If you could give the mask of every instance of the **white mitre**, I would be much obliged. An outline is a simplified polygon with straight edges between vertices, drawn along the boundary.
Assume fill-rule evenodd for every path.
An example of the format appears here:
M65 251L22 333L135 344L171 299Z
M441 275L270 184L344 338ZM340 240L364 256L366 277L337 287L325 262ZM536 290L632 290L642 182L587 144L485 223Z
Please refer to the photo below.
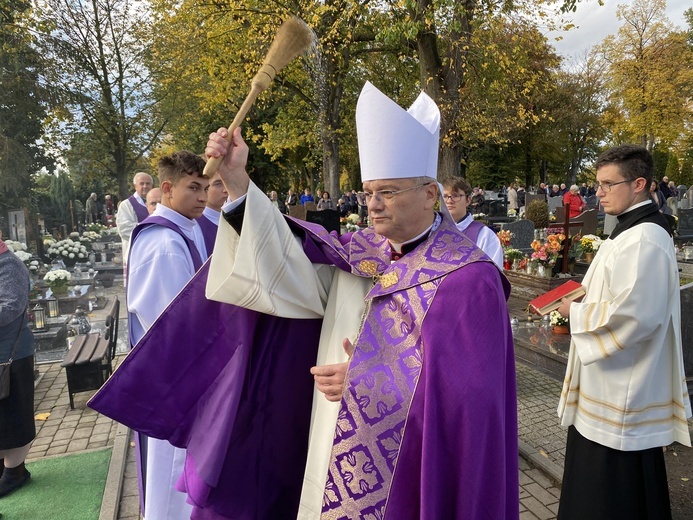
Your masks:
M438 150L440 123L440 112L434 101L423 91L407 111L406 111L367 81L359 97L356 109L356 124L362 181L416 177L424 176L437 179Z

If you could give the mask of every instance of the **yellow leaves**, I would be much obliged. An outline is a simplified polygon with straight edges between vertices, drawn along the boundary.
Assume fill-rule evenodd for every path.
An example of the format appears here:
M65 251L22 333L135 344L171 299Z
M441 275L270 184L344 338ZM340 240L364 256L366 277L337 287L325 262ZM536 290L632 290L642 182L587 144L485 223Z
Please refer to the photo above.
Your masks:
M35 420L40 421L46 421L51 414L50 412L46 412L44 413L40 413L35 415Z

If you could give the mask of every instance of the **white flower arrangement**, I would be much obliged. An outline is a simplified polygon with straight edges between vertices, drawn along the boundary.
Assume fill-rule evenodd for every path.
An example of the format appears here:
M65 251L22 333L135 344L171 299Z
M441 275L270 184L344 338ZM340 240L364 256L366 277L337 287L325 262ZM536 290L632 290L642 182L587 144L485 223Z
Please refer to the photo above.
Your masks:
M86 228L88 232L94 232L99 234L104 232L108 230L109 228L99 223L94 223L87 225L87 227ZM83 235L85 234L84 232Z
M517 210L513 209L509 209L507 212L507 216L511 218L513 218L517 217Z
M15 256L17 256L22 262L26 263L32 256L31 254L25 251L19 250L14 252Z
M361 222L361 220L360 216L356 213L352 213L346 217L348 221L352 224L357 225Z
M81 260L86 260L88 257L88 252L86 247L78 241L75 241L71 239L65 239L51 244L47 251L50 258L65 258Z
M93 231L84 231L78 239L81 244L85 245L89 250L89 246L98 239L101 238L101 234Z
M476 213L472 215L472 216L474 220L478 220L483 218L486 217L486 214L482 213Z
M550 313L550 324L553 326L558 326L567 325L569 320L567 319L569 318L564 317L556 310L555 310Z
M37 260L31 260L27 265L28 269L33 273L38 272L38 271L41 267L41 263Z
M54 284L58 284L62 283L66 284L71 281L71 275L68 271L60 269L50 271L44 276L43 280L47 282L49 285Z
M27 247L28 246L24 243L12 240L6 240L4 244L8 247L9 251L16 253L19 251L26 251Z

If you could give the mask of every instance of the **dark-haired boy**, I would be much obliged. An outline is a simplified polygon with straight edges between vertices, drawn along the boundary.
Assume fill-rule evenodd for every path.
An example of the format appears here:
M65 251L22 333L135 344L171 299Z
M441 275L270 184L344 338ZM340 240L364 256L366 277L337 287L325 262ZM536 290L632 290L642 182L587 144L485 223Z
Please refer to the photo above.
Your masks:
M201 266L207 255L202 232L196 219L201 217L206 205L209 181L203 174L205 161L193 152L181 151L161 158L158 165L158 173L161 185L162 199L152 214L135 228L131 238L127 288L128 320L131 344L135 345L175 296L187 283ZM166 441L150 438L140 446L141 481L140 486L145 493L141 500L147 520L189 519L193 507L186 503L187 495L175 489L175 485L182 472L185 459L185 450L174 447Z

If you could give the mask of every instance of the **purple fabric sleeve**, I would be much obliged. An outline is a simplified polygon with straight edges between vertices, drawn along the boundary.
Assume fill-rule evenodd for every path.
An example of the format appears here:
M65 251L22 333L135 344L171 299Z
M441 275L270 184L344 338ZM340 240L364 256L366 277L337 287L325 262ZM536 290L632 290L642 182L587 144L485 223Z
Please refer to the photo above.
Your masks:
M478 519L482 518L517 519L519 515L516 388L513 344L503 286L497 269L488 262L477 262L451 273L438 290L423 326L424 367L414 395L386 509L386 517L399 520ZM474 288L472 294L484 294L484 298L469 298L470 288Z
M296 518L307 449L313 385L309 369L315 362L321 321L283 319L208 300L204 296L209 264L206 264L170 304L101 389L89 402L90 407L146 435L167 440L174 445L188 450L185 472L180 484L187 490L198 514L206 518Z

